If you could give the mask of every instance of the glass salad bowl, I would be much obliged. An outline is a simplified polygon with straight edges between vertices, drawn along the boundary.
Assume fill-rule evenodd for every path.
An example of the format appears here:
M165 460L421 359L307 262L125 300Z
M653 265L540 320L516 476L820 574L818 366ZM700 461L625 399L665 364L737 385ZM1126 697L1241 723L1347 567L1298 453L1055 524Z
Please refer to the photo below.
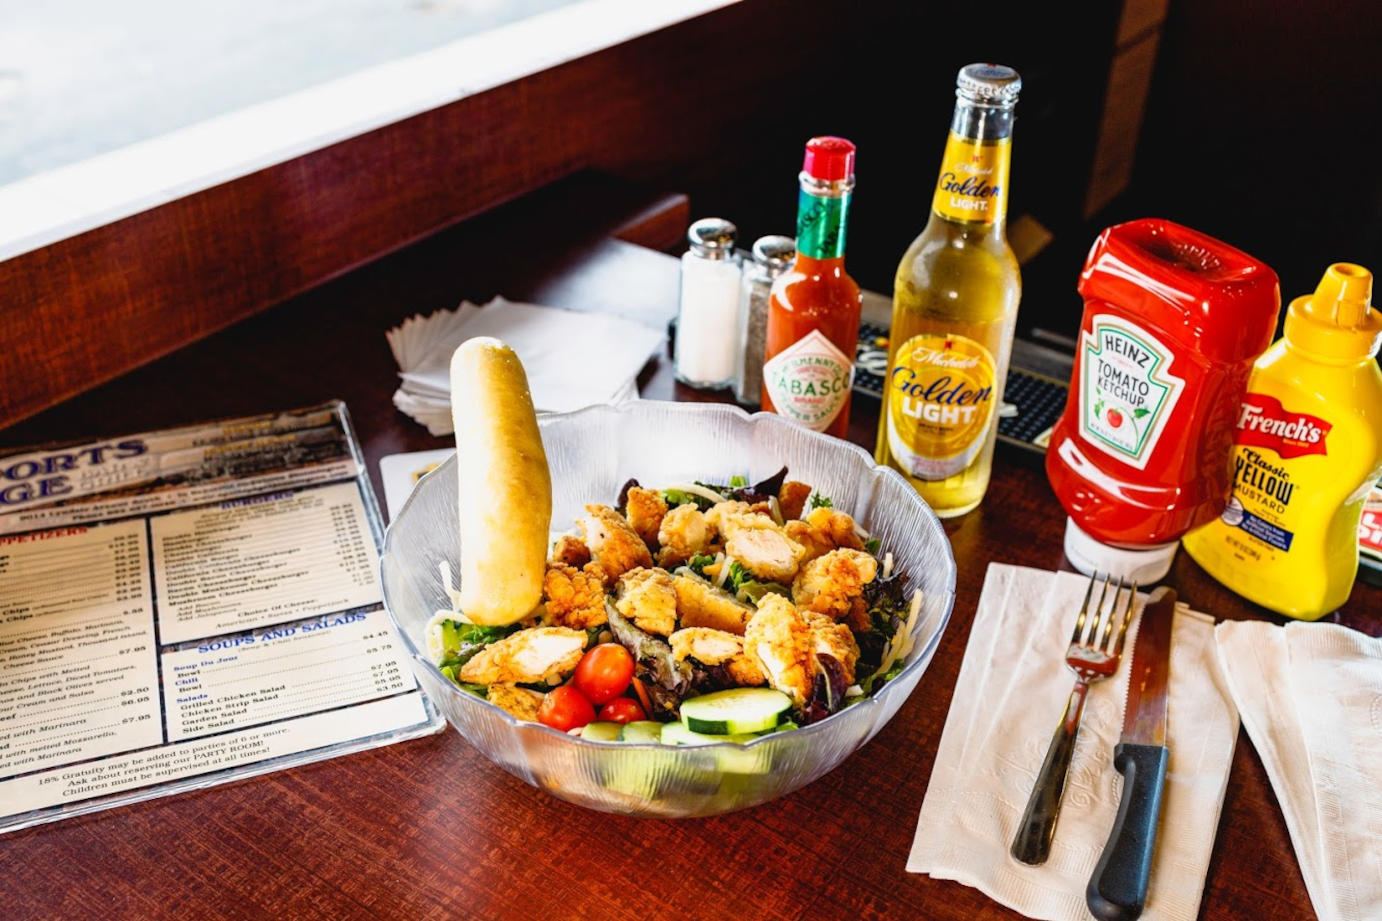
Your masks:
M807 430L774 414L749 414L732 406L637 401L539 417L539 423L551 470L554 531L570 530L587 503L614 504L622 485L632 476L649 488L685 481L727 482L736 474L756 483L787 464L790 478L810 484L879 540L924 599L912 631L913 643L902 672L875 694L822 721L793 731L771 733L746 744L723 743L693 747L585 740L533 722L523 722L450 682L426 654L425 629L434 614L451 608L439 570L441 561L460 572L455 457L422 479L387 532L381 566L385 605L405 644L416 679L454 727L484 756L519 778L562 799L594 809L621 814L664 817L705 816L750 807L787 794L826 774L869 740L900 708L930 663L951 613L956 572L950 545L934 513L901 475L876 465L861 447Z

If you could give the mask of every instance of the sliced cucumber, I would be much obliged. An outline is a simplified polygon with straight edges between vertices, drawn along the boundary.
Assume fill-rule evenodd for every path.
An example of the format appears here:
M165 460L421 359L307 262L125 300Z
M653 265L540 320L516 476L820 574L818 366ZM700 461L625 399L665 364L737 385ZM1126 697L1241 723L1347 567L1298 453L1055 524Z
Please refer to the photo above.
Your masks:
M596 741L614 742L619 740L622 727L619 723L607 721L596 721L586 724L581 730L581 738Z
M632 721L622 726L619 735L619 740L632 743L657 743L661 741L661 732L664 724L654 721Z
M771 769L771 761L767 751L761 748L749 749L730 748L716 751L716 766L724 773L751 774L768 773ZM699 733L691 730L681 723L669 723L662 726L661 741L665 745L698 746L720 743L745 743L755 740L760 736L749 734L717 735Z
M761 732L775 728L791 707L792 701L785 693L769 688L734 688L689 699L683 702L680 708L681 717L687 729L697 733L715 735L730 735Z

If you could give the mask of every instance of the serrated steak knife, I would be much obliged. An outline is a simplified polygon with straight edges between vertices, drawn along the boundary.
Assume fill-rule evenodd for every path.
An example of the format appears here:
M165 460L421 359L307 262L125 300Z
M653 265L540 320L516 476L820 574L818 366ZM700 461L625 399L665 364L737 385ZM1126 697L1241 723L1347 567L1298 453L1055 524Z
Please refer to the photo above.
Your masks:
M1124 778L1120 804L1110 837L1086 889L1087 906L1098 921L1130 921L1140 916L1145 903L1169 752L1166 744L1168 671L1173 614L1177 596L1173 590L1163 587L1154 591L1146 604L1135 641L1123 733L1115 751L1114 765Z

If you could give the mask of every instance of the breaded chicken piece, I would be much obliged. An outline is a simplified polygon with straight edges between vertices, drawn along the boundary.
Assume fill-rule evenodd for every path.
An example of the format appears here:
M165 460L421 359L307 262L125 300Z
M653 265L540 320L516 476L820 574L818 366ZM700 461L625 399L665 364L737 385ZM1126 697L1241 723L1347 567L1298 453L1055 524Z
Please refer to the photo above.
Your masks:
M555 544L552 554L552 562L557 563L562 563L578 569L585 567L592 559L590 550L582 540L572 535L562 535Z
M782 596L770 593L761 599L759 606L747 623L744 641L745 652L757 657L770 686L789 695L798 708L803 707L813 694L815 673L815 637L809 624L792 603Z
M861 598L864 586L877 576L877 560L869 554L858 550L838 549L805 563L792 586L793 601L801 608L823 614L837 620L849 618L853 627L854 621L851 615L858 606L853 603ZM860 629L868 629L865 610L865 621Z
M784 520L800 519L807 500L813 490L810 485L796 481L785 481L779 489L778 496L779 509Z
M549 566L544 579L544 595L547 611L554 625L580 630L604 624L608 621L604 603L605 587L598 575L582 571L562 563L554 563Z
M676 595L678 611L682 627L707 627L743 636L746 623L755 611L753 607L743 603L704 580L693 576L677 575L672 580Z
M791 584L807 551L802 545L792 540L781 530L775 526L770 528L740 528L733 531L726 542L725 551L727 556L737 560L759 580Z
M737 530L767 527L772 528L777 526L766 503L751 505L743 501L734 500L714 504L705 514L708 524L719 535L726 538Z
M684 504L671 509L662 520L657 536L660 546L658 561L661 566L670 567L686 562L694 556L705 553L709 546L712 532L705 516L694 504Z
M674 658L678 661L692 659L706 666L724 665L732 681L739 686L759 686L766 683L766 678L759 665L757 657L746 655L743 646L743 638L727 632L710 628L692 627L675 631L669 638Z
M841 548L861 551L864 545L855 530L855 521L847 514L824 506L810 511L804 521L788 521L785 527L786 533L806 549L806 560L812 560L833 550Z
M854 634L848 625L837 623L827 616L813 612L803 612L806 620L811 629L814 642L814 651L817 655L828 654L840 662L843 667L846 684L854 683L856 666L860 653Z
M673 577L664 570L653 568L638 568L625 573L618 581L618 595L615 604L616 610L640 629L648 633L666 637L677 628L677 593L673 586Z
M459 674L460 681L480 684L554 682L572 673L583 653L587 638L583 631L559 627L540 627L519 631L485 647L464 665Z
M497 683L489 686L487 694L488 701L513 716L521 720L537 722L544 695L539 692L509 683Z
M668 506L658 491L632 486L627 492L626 513L629 524L651 549L658 546L660 528L663 520L668 511Z
M598 572L606 585L611 585L624 573L635 568L652 566L652 559L648 547L623 517L610 507L596 504L585 506L589 516L577 520L594 560L587 566L587 570Z

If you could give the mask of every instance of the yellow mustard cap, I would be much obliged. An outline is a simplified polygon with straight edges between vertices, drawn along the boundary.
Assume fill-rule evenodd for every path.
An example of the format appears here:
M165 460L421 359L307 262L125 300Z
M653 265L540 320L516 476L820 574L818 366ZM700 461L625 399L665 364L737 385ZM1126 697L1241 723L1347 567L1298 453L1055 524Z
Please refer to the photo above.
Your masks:
M1370 309L1373 274L1361 266L1350 263L1335 263L1327 269L1314 293L1296 298L1289 305L1283 333L1292 346L1324 359L1360 361L1377 354L1382 344L1382 311Z

